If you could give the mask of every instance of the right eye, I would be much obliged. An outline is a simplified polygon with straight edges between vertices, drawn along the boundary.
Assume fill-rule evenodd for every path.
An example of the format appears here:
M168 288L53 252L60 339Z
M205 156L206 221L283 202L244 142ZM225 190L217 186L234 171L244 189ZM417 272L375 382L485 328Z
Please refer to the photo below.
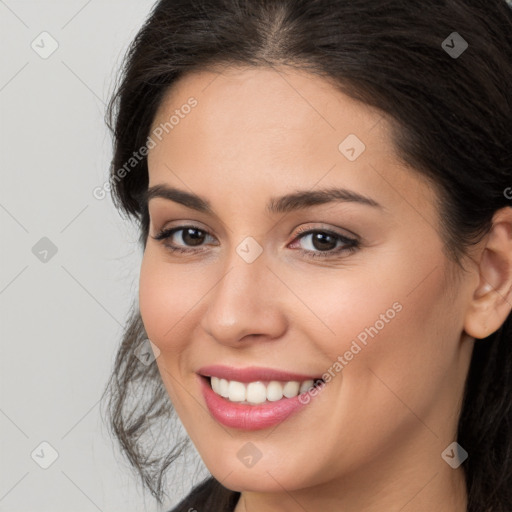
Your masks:
M208 232L196 226L190 225L185 226L179 226L162 230L156 235L151 238L162 242L165 247L172 252L188 253L199 252L190 247L198 247L207 236L211 236ZM176 245L176 243L169 243L168 240L172 240L175 234L181 232L180 237L185 246Z

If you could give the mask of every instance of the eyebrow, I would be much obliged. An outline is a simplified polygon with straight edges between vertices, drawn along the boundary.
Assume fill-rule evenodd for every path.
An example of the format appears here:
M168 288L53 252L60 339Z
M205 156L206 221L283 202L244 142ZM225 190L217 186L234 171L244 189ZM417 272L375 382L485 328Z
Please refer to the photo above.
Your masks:
M273 214L286 213L332 202L352 202L383 209L385 208L373 199L350 190L342 188L331 188L314 191L298 191L279 197L271 197L266 206L266 211ZM216 215L209 201L201 196L171 187L164 184L160 184L151 187L143 193L142 198L145 205L153 198L162 198L173 201L200 212L207 214Z

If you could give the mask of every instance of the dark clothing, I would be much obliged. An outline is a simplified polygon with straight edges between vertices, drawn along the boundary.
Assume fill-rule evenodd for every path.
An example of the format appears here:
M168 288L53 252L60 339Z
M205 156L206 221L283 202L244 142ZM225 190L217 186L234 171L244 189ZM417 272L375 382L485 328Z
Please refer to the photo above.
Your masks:
M233 512L240 497L240 493L225 488L216 480L211 476L201 483L194 487L190 493L175 507L168 512Z

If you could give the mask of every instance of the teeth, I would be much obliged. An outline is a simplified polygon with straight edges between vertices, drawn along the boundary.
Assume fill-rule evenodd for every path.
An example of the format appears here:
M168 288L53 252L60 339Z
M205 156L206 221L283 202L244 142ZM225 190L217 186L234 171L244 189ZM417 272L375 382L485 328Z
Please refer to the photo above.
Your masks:
M300 383L295 381L290 381L285 384L283 388L283 395L288 398L290 398L298 395L299 393L299 389ZM313 381L308 380L307 383L313 383Z
M299 390L299 394L300 394L308 390L312 387L314 383L312 380L309 380L302 383Z
M229 397L229 390L228 392L229 385L228 381L225 379L217 379L219 382L218 391L221 396L225 398Z
M242 384L244 388L246 387L246 399L248 402L257 404L265 402L267 399L267 387L261 382L252 382L247 385L247 387Z
M246 386L240 382L234 381L229 381L228 392L228 397L230 401L237 402L243 402L246 398Z
M293 381L284 382L276 381L271 381L266 384L260 381L248 383L243 383L236 381L230 381L211 376L210 380L212 389L217 394L233 402L242 402L250 404L259 404L263 403L267 400L271 402L280 400L284 397L288 398L292 398L307 391L314 386L314 380L308 380L303 382Z
M266 394L267 398L267 400L271 401L275 401L279 400L283 397L284 393L284 388L280 382L275 381L271 381L267 386Z
M210 379L211 386L214 392L218 394L220 394L220 379L212 376Z

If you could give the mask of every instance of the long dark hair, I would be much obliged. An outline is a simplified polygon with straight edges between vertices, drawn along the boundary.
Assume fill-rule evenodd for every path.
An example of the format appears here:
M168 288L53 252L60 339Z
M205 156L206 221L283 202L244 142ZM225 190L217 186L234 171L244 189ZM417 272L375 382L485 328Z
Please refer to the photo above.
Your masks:
M147 158L129 160L148 143L151 124L165 94L183 74L220 65L264 66L289 65L329 80L346 94L380 110L393 127L392 138L398 157L429 179L437 188L445 253L462 268L467 249L490 230L493 214L500 208L512 206L510 195L505 192L512 184L512 11L505 0L435 0L414 2L407 0L162 0L157 3L126 54L122 73L108 108L107 122L115 140L110 179L113 201L124 216L134 219L140 228L140 244L145 249L149 226L148 209L141 196L148 186ZM476 340L462 404L457 440L470 454L464 464L470 512L510 512L512 504L512 323L510 314L501 327L486 339ZM169 424L174 413L155 364L143 366L133 352L147 338L137 306L133 307L107 388L109 424L131 464L160 503L163 495L163 475L187 443L187 439L177 440L162 453L149 459L155 443L144 449L143 437L157 425ZM228 490L211 478L189 495L187 504L199 510L229 510L240 494ZM449 53L455 45L453 37L461 37L468 45L462 54ZM141 399L142 390L149 390L148 398Z

